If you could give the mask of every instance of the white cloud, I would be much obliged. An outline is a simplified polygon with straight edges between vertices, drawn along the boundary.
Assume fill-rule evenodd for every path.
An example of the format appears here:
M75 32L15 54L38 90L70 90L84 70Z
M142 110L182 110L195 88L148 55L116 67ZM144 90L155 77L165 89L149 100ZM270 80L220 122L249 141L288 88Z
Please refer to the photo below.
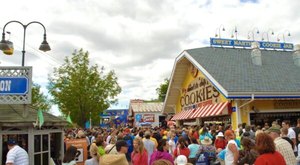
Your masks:
M6 5L1 8L0 13L3 17L0 21L0 27L11 20L18 20L24 23L36 20L42 22L47 30L47 37L52 50L46 53L41 53L38 48L42 40L43 30L39 25L28 25L26 36L26 53L25 64L33 67L33 81L44 86L47 82L47 74L52 73L52 69L62 64L65 57L71 55L75 49L82 48L90 53L91 62L110 70L115 70L122 88L122 92L118 97L123 106L130 99L152 99L157 97L155 90L165 78L169 78L175 59L183 50L198 47L209 46L209 39L219 32L220 25L224 25L226 31L220 31L221 37L230 38L235 26L238 31L238 39L246 39L249 32L256 27L262 32L254 37L260 38L271 29L275 32L275 36L269 35L270 41L276 41L278 36L282 39L283 34L287 42L300 43L300 33L299 26L300 22L299 11L300 1L296 0L287 1L277 0L271 1L267 0L249 1L230 0L226 1L216 0L197 1L193 0L164 1L154 0L124 0L120 1L114 0L109 1L101 0L60 0L44 1L30 0L22 1L13 0L6 1ZM1 56L1 65L20 65L23 33L22 28L18 25L9 24L6 30L12 31L11 40L15 45L15 56ZM287 30L291 33L291 37L287 37Z

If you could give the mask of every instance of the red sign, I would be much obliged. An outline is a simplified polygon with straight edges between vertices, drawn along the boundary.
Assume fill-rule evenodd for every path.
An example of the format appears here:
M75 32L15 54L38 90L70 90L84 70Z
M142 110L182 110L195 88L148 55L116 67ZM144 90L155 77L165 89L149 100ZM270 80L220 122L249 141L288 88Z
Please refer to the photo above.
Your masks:
M154 122L155 120L155 115L153 114L144 114L143 117L143 122Z

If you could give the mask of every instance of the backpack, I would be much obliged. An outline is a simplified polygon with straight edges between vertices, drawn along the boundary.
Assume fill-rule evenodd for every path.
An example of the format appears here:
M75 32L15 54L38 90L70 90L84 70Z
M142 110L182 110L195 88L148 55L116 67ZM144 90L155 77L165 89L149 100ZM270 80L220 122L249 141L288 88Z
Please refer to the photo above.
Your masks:
M205 153L200 154L196 161L196 165L209 165L209 157L208 153L204 152Z

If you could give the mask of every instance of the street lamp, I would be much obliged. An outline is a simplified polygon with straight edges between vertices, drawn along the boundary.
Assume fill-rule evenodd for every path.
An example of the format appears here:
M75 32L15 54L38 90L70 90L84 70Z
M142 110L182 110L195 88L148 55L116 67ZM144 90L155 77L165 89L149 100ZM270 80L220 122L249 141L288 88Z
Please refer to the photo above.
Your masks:
M269 37L268 33L271 32L271 33L269 34L274 35L274 31L271 29L267 30L269 31L263 33L262 36L262 41L264 41L265 37L264 39L264 34L266 34L268 43L269 41Z
M223 25L220 25L220 27L216 29L215 36L216 37L222 38L221 37L221 27L223 32L224 30L225 32L225 29ZM218 34L217 32L218 30Z
M237 27L236 27L232 30L232 33L231 33L231 38L234 38L234 36L236 37L236 40L237 40L237 33L239 32L237 31ZM235 35L234 35L235 34Z
M44 31L43 40L39 48L39 50L46 52L47 51L51 50L51 49L46 39L46 30L45 26L41 23L36 21L29 22L29 23L25 25L18 21L13 20L8 22L4 25L2 36L2 40L0 42L0 50L5 51L10 50L8 49L12 49L11 48L9 44L13 44L6 40L5 39L5 29L8 24L13 23L13 22L18 23L22 26L24 30L23 37L23 42L22 59L22 66L24 66L25 50L25 46L26 30L29 25L35 23L39 24L43 27Z
M252 40L255 41L255 35L253 34L257 33L255 34L259 34L260 33L258 28L254 28L253 30L248 32L248 39L251 39L250 34L252 34ZM257 32L255 32L255 31L256 31Z
M278 43L280 40L279 35L282 35L284 43L285 43L285 32L289 32L287 34L287 36L291 36L290 32L287 30L285 30L284 33L280 33L277 35L277 39Z

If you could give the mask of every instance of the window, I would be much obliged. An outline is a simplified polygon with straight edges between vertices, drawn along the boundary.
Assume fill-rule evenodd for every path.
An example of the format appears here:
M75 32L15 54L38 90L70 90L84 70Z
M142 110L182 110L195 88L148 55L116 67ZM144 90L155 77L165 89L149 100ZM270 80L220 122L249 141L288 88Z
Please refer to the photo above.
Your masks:
M49 152L50 154L49 147L49 136L48 134L45 134L41 135L34 135L34 164L47 165L49 161Z

